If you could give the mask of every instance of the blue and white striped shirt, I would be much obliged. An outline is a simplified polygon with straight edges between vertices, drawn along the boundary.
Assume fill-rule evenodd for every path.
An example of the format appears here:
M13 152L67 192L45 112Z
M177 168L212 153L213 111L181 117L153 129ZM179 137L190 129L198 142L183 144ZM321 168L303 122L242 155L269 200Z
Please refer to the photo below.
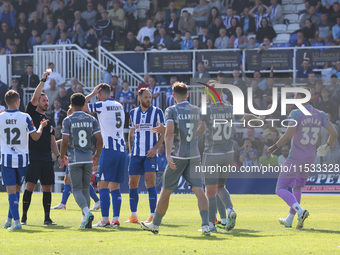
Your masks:
M129 90L128 92L124 92L124 91L119 92L116 98L116 100L119 100L120 102L125 101L130 101L135 97L134 93ZM132 109L132 104L126 103L127 104L122 104L124 109L125 114L126 113L129 113Z
M163 111L160 109L151 105L147 111L143 112L140 107L133 109L130 113L130 126L129 124L130 129L134 129L135 134L134 135L132 152L132 156L146 156L147 152L155 146L158 141L158 135L151 132L151 128L158 126L157 121L165 125Z

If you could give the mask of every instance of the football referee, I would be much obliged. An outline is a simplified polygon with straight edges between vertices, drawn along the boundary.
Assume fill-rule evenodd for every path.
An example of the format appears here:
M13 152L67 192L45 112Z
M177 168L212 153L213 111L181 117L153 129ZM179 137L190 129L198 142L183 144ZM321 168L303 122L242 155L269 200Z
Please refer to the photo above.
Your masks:
M51 193L51 187L54 183L54 172L51 151L57 156L59 164L63 166L63 165L56 142L54 129L50 122L49 122L43 130L41 137L38 141L34 141L31 137L29 140L29 151L30 165L29 163L26 179L26 185L23 200L23 213L22 215L21 224L25 225L27 220L27 214L31 201L31 197L37 182L39 179L41 184L43 193L43 205L45 214L44 225L57 225L50 219ZM35 127L39 127L40 123L44 120L48 119L45 114L48 109L48 98L42 91L46 80L49 74L48 72L44 72L43 77L35 90L31 101L28 103L26 112L30 115L34 123Z

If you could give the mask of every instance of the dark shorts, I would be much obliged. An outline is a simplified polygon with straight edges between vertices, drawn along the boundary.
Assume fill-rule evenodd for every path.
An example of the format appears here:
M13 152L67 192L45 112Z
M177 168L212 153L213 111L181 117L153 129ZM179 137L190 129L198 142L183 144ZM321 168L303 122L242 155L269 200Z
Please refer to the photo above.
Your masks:
M110 149L102 149L98 165L97 174L97 181L101 181L101 180L110 182L123 183L124 181L124 174L127 168L128 159L128 155L124 152L115 151Z
M145 172L157 172L157 156L151 158L144 156L132 156L129 163L129 175L144 175Z
M10 168L8 167L2 166L1 171L2 169L2 177L4 186L13 186L17 185L21 186L25 178L27 171L27 167Z
M39 179L41 184L42 185L51 185L55 184L55 179L53 165L54 165L52 161L46 161L48 162L36 160L32 159L34 160L30 160L30 164L29 164L26 178L26 182L30 182L36 184Z
M229 173L230 172L226 172L220 171L219 173L217 166L221 169L225 166L231 166L233 162L234 154L233 152L223 154L219 155L214 155L204 154L203 156L203 160L202 164L205 170L203 174L205 183L205 185L222 185L224 186L228 177ZM210 167L215 167L216 172L213 172L205 171Z

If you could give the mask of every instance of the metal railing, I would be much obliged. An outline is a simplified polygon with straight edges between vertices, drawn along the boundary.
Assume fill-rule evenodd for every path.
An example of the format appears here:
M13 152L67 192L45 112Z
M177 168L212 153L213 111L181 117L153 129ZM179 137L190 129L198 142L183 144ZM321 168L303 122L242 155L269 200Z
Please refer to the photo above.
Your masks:
M127 80L129 83L132 90L135 90L138 86L138 85L144 81L143 77L142 76L138 74L127 65L104 48L100 45L98 48L98 56L99 62L103 65L107 67L109 63L113 64L114 69L113 69L115 74L122 80Z

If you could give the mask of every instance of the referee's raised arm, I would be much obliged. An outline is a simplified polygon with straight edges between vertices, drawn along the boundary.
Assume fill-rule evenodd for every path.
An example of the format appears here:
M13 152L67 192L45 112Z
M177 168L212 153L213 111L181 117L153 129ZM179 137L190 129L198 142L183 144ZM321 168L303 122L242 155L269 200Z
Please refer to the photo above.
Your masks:
M40 82L36 88L32 97L31 102L33 106L37 106L38 105L38 101L44 87L44 85L50 73L49 72L45 72L43 73L43 77L40 81Z

